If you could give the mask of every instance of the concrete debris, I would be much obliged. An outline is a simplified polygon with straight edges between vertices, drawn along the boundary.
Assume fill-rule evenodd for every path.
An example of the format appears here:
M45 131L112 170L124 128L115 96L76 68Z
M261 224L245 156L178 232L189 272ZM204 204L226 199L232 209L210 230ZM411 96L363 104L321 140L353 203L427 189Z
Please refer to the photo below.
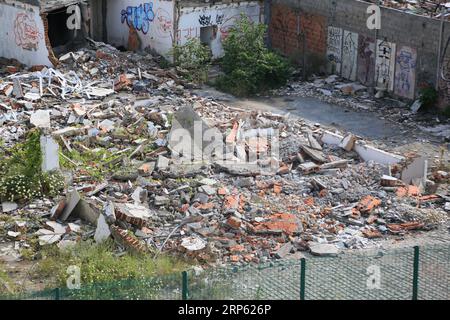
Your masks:
M156 58L148 54L124 52L92 42L90 47L60 57L60 67L33 72L18 69L13 75L0 68L0 135L7 149L23 141L31 127L38 127L41 132L42 171L60 170L66 179L64 192L52 197L14 203L2 198L2 213L21 224L1 223L0 241L17 241L22 246L36 237L41 245L57 244L61 248L90 238L100 243L111 237L122 249L145 254L168 252L195 259L203 264L266 262L270 259L297 259L309 250L313 255L331 256L348 249L376 247L384 239L397 239L406 233L430 229L449 220L448 171L426 163L427 158L395 151L350 132L332 132L318 124L284 115L229 106L210 97L200 97L187 90L193 85L178 77L174 69L160 69ZM315 79L314 83L293 84L283 90L299 90L316 95L325 90L328 100L343 96L355 106L367 98L367 88L351 83L343 83L337 75Z
M100 214L98 221L97 220L97 225L94 236L94 239L96 243L101 243L103 242L111 236L111 232L104 216Z
M327 256L337 256L339 252L339 250L335 245L329 244L325 244L315 243L310 245L310 250L313 255L326 257Z
M2 212L5 213L9 213L16 210L18 208L18 204L13 202L2 202L1 204L2 208Z
M31 115L30 119L30 123L36 127L41 128L50 128L51 125L50 120L50 111L48 110L38 110Z
M41 167L43 172L48 172L58 170L60 169L59 158L59 144L50 136L42 135L40 139L41 152L42 156L42 162Z
M196 251L204 249L206 246L207 242L199 237L191 236L192 237L183 238L181 244L181 246L185 248L190 251Z
M339 145L339 147L343 148L344 150L349 151L353 150L355 143L357 139L353 134L349 133L348 134L344 136Z

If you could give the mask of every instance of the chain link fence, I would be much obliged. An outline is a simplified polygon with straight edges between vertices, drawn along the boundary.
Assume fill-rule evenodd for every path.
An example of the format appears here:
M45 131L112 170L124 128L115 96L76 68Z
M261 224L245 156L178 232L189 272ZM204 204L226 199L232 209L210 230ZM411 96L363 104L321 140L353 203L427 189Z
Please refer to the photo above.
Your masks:
M180 273L146 279L137 279L87 285L78 290L56 289L21 295L9 295L0 299L51 300L158 300L290 300L409 300L413 299L430 300L450 300L450 245L435 245L434 246L407 248L385 251L377 250L343 254L336 257L311 258L298 260L282 260L259 265L248 265L240 267L214 268L199 272L192 270Z

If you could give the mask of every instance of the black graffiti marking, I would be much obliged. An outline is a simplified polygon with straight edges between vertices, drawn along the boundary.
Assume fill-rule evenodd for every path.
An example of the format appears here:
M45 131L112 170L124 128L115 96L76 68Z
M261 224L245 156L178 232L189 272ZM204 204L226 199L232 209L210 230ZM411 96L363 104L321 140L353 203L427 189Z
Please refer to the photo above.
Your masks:
M381 42L378 46L379 50L377 51L379 52L378 56L381 60L381 61L378 66L377 71L377 77L379 83L380 83L380 79L383 85L387 86L391 80L390 67L390 61L392 57L392 48L390 44L385 42Z
M218 15L220 14L216 14L216 18L215 21L217 25L219 25L223 24L224 20L224 14Z
M202 15L200 16L199 17L199 21L200 25L204 26L208 26L212 25L212 21L210 20L212 20L210 15L206 16L208 15Z
M345 38L344 40L343 49L343 55L346 57L356 59L357 48L357 44L354 42L353 35L352 33L348 33ZM346 77L348 78L352 75L354 66L354 61L350 61L352 62L349 69L347 72Z
M328 58L330 62L340 63L341 61L341 57L340 57L342 46L341 48L342 42L341 44L342 38L342 30L338 29L329 29L328 32L328 36L327 51L329 52L328 57Z

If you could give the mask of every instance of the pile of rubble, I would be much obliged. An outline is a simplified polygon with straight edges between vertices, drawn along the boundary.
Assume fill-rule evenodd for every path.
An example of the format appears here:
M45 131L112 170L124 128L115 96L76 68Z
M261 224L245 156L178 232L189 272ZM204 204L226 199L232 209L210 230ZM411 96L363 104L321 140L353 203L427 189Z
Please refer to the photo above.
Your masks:
M415 155L400 156L377 149L351 133L343 134L322 129L320 125L270 113L242 110L190 94L185 83L170 69L158 68L157 59L148 54L123 53L104 44L92 42L91 47L60 57L61 65L56 69L39 68L39 72L21 71L15 66L4 66L0 83L0 134L6 147L15 146L33 126L40 129L44 171L61 170L65 178L67 189L60 197L39 199L23 203L3 200L0 224L0 255L5 259L19 259L21 249L35 246L35 239L40 246L54 244L65 247L91 238L100 243L112 237L121 249L157 256L166 253L188 257L202 264L261 262L276 258L299 258L304 250L319 255L336 254L339 250L377 246L380 239L397 236L416 230L429 230L447 222L450 199L448 192L449 172L428 169L426 160ZM200 122L202 138L195 137L196 127ZM214 140L205 139L206 133L215 136Z
M442 15L446 20L450 15L449 11L450 7L450 2L443 1L421 0L381 0L383 1L375 0L367 1L376 4L382 4L383 6L400 10L410 13L436 18L441 18Z
M428 132L442 141L450 141L450 120L430 114L419 113L421 105L419 100L412 102L406 102L386 96L375 94L372 92L373 88L368 87L356 82L352 82L344 79L336 75L331 75L325 77L315 76L309 81L304 82L300 81L292 81L286 86L271 92L273 95L285 97L313 97L330 104L342 106L342 107L364 112L368 111L379 114L380 119L385 119L394 123L399 123L407 130Z

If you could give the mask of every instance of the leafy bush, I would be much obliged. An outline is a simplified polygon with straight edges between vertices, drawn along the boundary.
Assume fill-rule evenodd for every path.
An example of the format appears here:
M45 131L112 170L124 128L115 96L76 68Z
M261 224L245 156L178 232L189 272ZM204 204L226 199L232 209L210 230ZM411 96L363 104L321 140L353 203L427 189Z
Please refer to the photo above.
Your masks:
M174 59L174 63L178 68L180 73L188 80L197 83L203 83L207 81L208 73L211 62L211 53L209 48L201 43L199 39L195 38L190 38L184 45L175 45L172 50L171 54Z
M436 90L434 88L430 87L425 87L420 90L420 98L419 98L422 105L421 110L429 110L436 105L438 98L438 94Z
M266 31L266 25L254 23L245 15L241 15L241 19L237 21L235 26L231 28L227 37L223 42L224 54L221 64L224 74L217 79L217 86L223 90L239 96L251 95L269 89L284 85L290 76L291 72L289 62L277 54L269 50L264 43L264 35Z
M19 200L30 200L44 195L55 196L64 188L63 176L58 172L53 172L43 173L41 169L42 158L40 146L40 131L36 129L29 132L25 141L16 145L9 149L2 147L0 157L0 200L16 201Z

